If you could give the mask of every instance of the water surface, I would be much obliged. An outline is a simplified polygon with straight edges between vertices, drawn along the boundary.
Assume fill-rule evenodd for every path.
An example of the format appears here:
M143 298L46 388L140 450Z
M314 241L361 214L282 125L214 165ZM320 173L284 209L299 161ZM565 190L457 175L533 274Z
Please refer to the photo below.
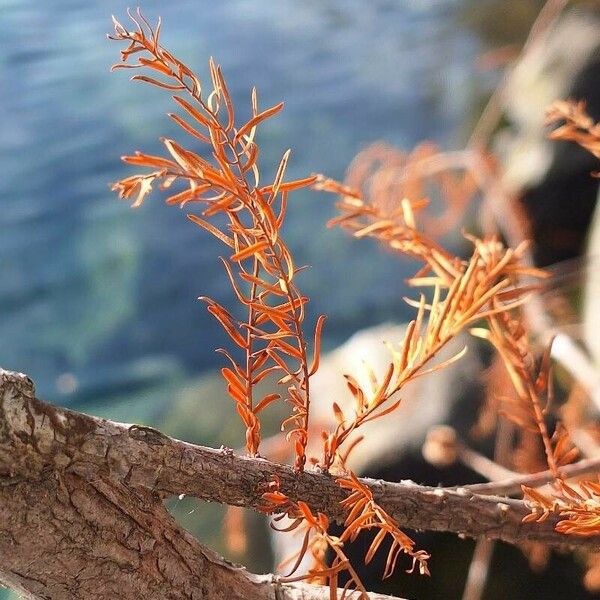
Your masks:
M161 393L221 364L213 348L227 341L196 298L203 293L227 304L232 296L216 257L223 249L156 196L135 212L109 192L109 182L133 173L118 157L139 148L152 153L160 152L159 136L183 136L164 113L172 108L167 93L128 80L125 72L109 73L109 65L117 61L118 45L106 39L112 13L125 20L126 3L113 1L40 0L0 0L0 118L4 127L0 149L0 366L26 372L36 381L41 397L116 417L153 421L168 408ZM207 58L213 54L222 65L235 102L244 111L252 84L258 86L262 107L286 100L286 111L265 126L260 135L263 175L269 178L286 148L293 147L289 177L300 177L318 171L340 179L354 154L371 141L382 139L406 148L427 137L452 146L469 107L477 42L456 20L456 0L405 2L381 0L256 0L149 2L142 7L150 19L163 15L163 43L205 77ZM323 337L326 348L340 342L358 328L390 319L405 319L409 312L402 302L403 282L413 267L383 253L370 243L355 243L339 231L327 231L324 224L333 214L333 198L303 191L292 198L285 235L298 263L313 265L298 281L311 299L308 321L325 311L330 317Z

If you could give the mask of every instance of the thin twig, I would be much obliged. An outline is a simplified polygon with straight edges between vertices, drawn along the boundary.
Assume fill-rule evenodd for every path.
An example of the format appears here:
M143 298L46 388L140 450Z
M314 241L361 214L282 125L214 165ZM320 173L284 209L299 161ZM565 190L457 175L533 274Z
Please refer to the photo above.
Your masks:
M463 464L482 476L491 481L500 479L504 480L517 474L483 455L465 446L460 445L458 449L458 457Z
M538 473L518 475L498 481L494 481L463 486L470 491L479 494L508 495L521 494L521 486L536 487L552 482L555 478L549 469ZM585 459L573 464L560 468L560 472L565 479L586 475L598 473L600 470L600 456L595 458Z

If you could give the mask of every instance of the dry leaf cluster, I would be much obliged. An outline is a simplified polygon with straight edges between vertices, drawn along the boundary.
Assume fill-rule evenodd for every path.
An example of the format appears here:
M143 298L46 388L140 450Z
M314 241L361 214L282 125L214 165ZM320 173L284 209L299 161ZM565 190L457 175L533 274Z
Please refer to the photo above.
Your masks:
M253 397L254 386L271 373L280 373L280 384L287 386L286 400L291 404L291 415L284 424L294 442L297 469L301 471L305 462L309 408L309 380L318 367L320 338L324 317L318 319L314 332L314 357L309 359L303 326L307 299L295 285L295 276L298 270L280 233L285 216L289 192L313 184L314 177L292 181L283 181L290 151L284 154L272 183L260 186L258 165L259 148L254 140L257 127L282 109L283 103L259 112L256 89L251 93L251 117L241 125L237 125L233 104L219 66L210 60L211 91L204 97L200 80L189 68L160 45L160 21L155 31L139 12L131 17L137 29L129 32L115 19L115 33L110 39L129 42L115 68L148 68L156 76L136 75L131 79L149 83L178 93L172 98L186 115L169 114L192 137L208 146L212 161L170 139L162 139L170 158L151 156L140 152L122 158L126 163L154 169L149 173L127 177L112 186L121 198L132 199L134 208L141 205L156 182L164 191L178 185L184 189L168 196L166 203L187 208L198 203L206 206L200 216L189 212L188 218L228 246L229 257L221 260L237 299L247 312L244 319L235 318L228 310L210 298L202 297L210 311L243 354L241 361L225 348L220 350L231 364L222 369L228 390L246 427L246 447L251 456L258 454L260 441L260 412L281 396L274 393L259 399ZM132 56L138 62L128 63Z
M546 123L551 124L562 123L550 133L550 138L556 140L572 141L580 145L595 156L600 159L600 124L594 122L592 118L585 111L586 101L558 100L548 108L546 118Z

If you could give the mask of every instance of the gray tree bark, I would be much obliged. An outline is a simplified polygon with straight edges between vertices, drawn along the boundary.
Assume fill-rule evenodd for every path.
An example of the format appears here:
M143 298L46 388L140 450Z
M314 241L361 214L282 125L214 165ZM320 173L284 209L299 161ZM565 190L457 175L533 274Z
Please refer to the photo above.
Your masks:
M175 440L151 428L116 423L56 407L36 399L33 384L25 375L0 370L0 581L29 598L73 599L141 598L204 599L314 600L329 598L329 589L302 584L282 584L273 576L256 576L216 555L176 524L162 503L166 496L182 494L233 505L257 508L268 483L279 476L282 491L337 520L344 519L339 503L345 494L329 475L314 473L294 474L289 467L258 459L235 456L229 449L214 450ZM483 536L515 543L531 539L552 546L599 547L599 538L566 537L555 532L553 518L541 524L522 524L521 519L528 511L523 501L474 494L465 489L436 489L405 482L398 484L366 480L381 505L406 528L456 532L473 537ZM372 599L383 600L386 596L371 594Z

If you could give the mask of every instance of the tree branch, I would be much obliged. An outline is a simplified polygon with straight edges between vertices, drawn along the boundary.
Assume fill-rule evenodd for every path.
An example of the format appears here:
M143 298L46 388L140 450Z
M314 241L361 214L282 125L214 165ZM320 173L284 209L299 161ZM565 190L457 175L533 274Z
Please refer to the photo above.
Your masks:
M288 467L259 459L235 456L229 449L214 450L178 441L148 427L120 424L53 406L36 399L32 382L25 376L0 369L0 580L32 597L69 598L225 598L313 599L326 598L328 590L311 586L278 586L277 597L272 577L257 577L220 559L179 527L164 508L162 498L183 493L205 500L253 508L260 507L267 484L278 476L282 491L339 521L344 518L339 503L346 495L331 476L312 472L296 474ZM530 540L553 546L598 547L599 538L568 537L554 531L555 518L542 523L522 524L521 519L529 512L521 500L474 494L466 489L435 489L410 482L394 483L366 480L379 503L405 528L454 532L473 537L483 536L515 543Z
M132 465L143 455L136 451L144 447L150 452L161 447L163 437L151 430L128 428L53 407L35 399L32 382L23 375L0 371L0 582L21 593L25 598L67 600L160 599L189 600L326 600L330 598L329 588L301 583L283 584L273 575L258 576L216 555L179 526L167 511L159 495L137 480L139 470L127 466L127 458L112 441L119 431L131 439ZM387 595L369 594L370 600L394 600ZM145 468L160 468L160 463L148 461Z

